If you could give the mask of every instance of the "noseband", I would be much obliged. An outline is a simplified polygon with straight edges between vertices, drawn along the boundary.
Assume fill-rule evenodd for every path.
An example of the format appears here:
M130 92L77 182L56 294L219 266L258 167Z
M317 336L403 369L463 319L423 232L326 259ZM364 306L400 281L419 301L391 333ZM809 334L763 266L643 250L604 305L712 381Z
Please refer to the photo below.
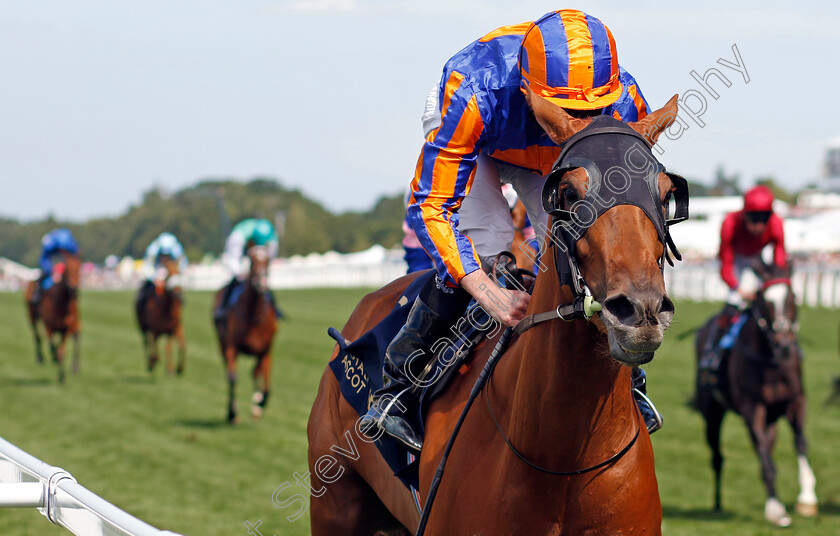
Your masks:
M592 296L581 274L575 252L577 242L597 219L612 208L622 205L631 205L640 208L654 225L663 248L663 254L659 261L660 269L664 271L664 260L673 265L672 256L681 261L681 256L669 233L669 226L688 219L688 188L686 179L678 175L666 172L674 187L675 212L672 218L667 218L670 195L664 203L660 200L658 176L665 168L654 156L645 138L625 123L609 116L598 116L585 128L566 141L542 192L543 209L555 218L549 237L554 248L555 264L561 284L570 286L575 296ZM579 200L568 209L564 209L560 186L564 174L576 168L583 168L589 176L586 197Z

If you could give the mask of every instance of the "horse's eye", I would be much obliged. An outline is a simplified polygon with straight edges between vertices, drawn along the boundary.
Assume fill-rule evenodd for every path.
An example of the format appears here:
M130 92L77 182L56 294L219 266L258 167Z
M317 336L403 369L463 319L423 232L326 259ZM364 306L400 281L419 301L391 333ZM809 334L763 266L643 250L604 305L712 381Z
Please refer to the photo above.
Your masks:
M569 204L572 204L578 201L578 197L577 193L574 188L568 186L563 189L562 193L565 201Z
M672 192L670 191L668 191L665 196L662 202L664 204L668 204L670 201L672 197Z

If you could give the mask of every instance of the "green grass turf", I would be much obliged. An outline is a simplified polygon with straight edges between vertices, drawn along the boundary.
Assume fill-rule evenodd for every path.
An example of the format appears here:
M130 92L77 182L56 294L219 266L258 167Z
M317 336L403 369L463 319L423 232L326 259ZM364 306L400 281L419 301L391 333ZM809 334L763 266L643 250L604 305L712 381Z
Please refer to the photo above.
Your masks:
M240 358L238 399L243 421L237 428L225 424L226 382L210 319L211 293L188 293L184 314L188 347L187 371L183 377L167 377L161 367L151 376L145 371L140 341L133 318L131 292L87 292L82 295L82 372L68 377L66 385L57 385L54 365L37 366L21 294L0 294L0 435L44 461L68 470L82 485L152 525L189 536L248 534L244 522L262 522L259 531L265 535L308 535L307 516L291 524L283 517L291 513L272 506L272 491L307 471L305 430L308 414L333 343L326 333L327 326L341 327L364 289L283 291L275 293L287 316L275 341L272 397L262 421L252 421L248 415L252 358ZM777 533L763 521L764 493L757 460L740 419L730 413L724 424L724 513L711 514L712 477L701 417L685 406L692 392L694 361L691 336L678 341L678 333L697 326L720 305L679 302L673 328L649 370L649 391L666 417L666 426L653 437L664 517L663 532L669 535L731 534L756 535ZM837 350L838 311L803 309L801 324L806 357L805 382L810 404L807 428L822 513L814 520L794 516L794 526L786 534L833 535L840 533L840 470L836 448L840 441L840 406L822 407L829 393L831 379L840 372ZM799 488L790 430L782 424L776 449L779 497L791 508ZM41 517L34 509L0 510L0 535L66 534Z

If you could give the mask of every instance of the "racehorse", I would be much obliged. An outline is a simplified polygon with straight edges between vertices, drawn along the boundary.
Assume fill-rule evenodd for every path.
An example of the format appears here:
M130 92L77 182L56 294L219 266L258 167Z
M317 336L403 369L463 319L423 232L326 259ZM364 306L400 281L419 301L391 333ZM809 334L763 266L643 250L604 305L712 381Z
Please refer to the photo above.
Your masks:
M631 393L631 367L650 362L672 320L674 305L666 295L661 263L666 253L658 228L639 206L617 203L597 218L575 244L580 275L604 309L588 320L541 322L512 340L483 389L487 404L477 402L468 413L450 455L427 526L428 534L619 534L632 530L642 534L661 534L661 507L650 439ZM312 535L370 535L380 531L415 529L420 516L411 494L394 475L369 438L360 432L358 413L343 398L332 370L326 367L308 423L311 494L310 513ZM499 336L500 331L477 346L441 396L430 403L426 416L424 445L419 460L420 500L425 501L442 453L473 385ZM552 311L576 298L576 287L561 283L561 272L571 261L558 244L557 227L551 227L552 248L541 257L546 269L539 270L527 314ZM362 298L342 330L343 338L353 341L385 317L417 274L410 274ZM576 202L588 199L589 173L579 167L552 173L545 190L559 207L552 219L557 222ZM590 125L588 120L576 119L529 92L528 101L543 129L559 144ZM676 117L676 96L665 107L631 126L652 142ZM676 188L673 177L657 170L643 193L661 210ZM611 135L593 134L592 139L615 140Z
M39 324L43 325L53 360L58 366L58 379L61 384L65 381L64 355L67 336L73 337L73 353L72 372L77 373L80 367L79 344L79 335L80 325L77 302L81 268L81 259L74 255L64 255L64 261L53 266L52 279L53 283L49 288L40 290L40 297L36 303L32 303L32 296L38 283L33 281L28 284L25 295L30 321L34 335L37 363L44 363Z
M163 336L168 336L164 351L166 362L166 370L169 375L176 371L178 375L183 373L185 366L186 347L183 327L181 323L182 289L180 284L178 263L176 259L169 258L164 261L163 273L156 274L153 293L147 296L137 307L138 324L140 329L149 372L153 371L156 364L159 360L158 339ZM172 357L172 344L173 338L177 340L178 346L178 361L176 369Z
M267 248L263 246L253 246L247 251L250 262L249 274L239 297L229 308L224 318L215 324L222 354L226 368L229 387L228 422L234 424L239 422L235 400L235 390L237 378L236 361L239 352L257 357L253 371L254 389L252 400L251 414L255 418L260 418L269 398L271 362L271 351L274 335L277 329L275 310L267 298L269 257ZM215 307L219 306L223 296L223 289L216 294Z
M536 252L528 251L530 247L525 237L524 232L527 222L527 212L525 207L521 200L518 200L511 212L511 216L514 229L514 237L512 247L512 251L515 257L517 267L532 272L534 269Z
M790 280L790 269L757 265L756 270L764 284L757 292L746 318L728 355L722 360L717 381L708 381L709 376L698 368L696 387L696 405L706 421L706 439L712 451L712 466L715 474L714 493L714 510L721 511L721 475L723 460L720 444L721 425L726 411L731 410L742 416L761 464L761 473L766 490L765 518L776 526L788 526L792 522L777 495L775 483L776 472L772 457L772 450L776 435L776 421L784 415L792 427L798 459L800 492L795 509L802 516L815 516L818 509L815 491L815 477L807 458L807 444L804 432L806 407L801 368L802 355L798 340L797 308ZM719 321L716 315L697 332L696 347L698 363L703 352L713 323Z

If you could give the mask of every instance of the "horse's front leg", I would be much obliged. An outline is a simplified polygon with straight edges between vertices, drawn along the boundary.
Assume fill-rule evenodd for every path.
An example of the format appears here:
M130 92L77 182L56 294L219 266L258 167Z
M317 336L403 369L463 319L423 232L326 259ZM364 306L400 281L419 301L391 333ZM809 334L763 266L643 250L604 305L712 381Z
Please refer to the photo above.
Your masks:
M251 413L253 418L257 419L261 417L268 400L270 384L271 358L270 353L259 357L253 371L254 391L252 398L252 402Z
M58 379L59 383L64 383L66 378L64 363L64 350L66 337L66 333L56 332L51 332L48 328L47 335L53 360L57 364L58 370Z
M79 331L75 330L72 334L73 348L73 356L72 369L71 369L74 374L78 373L80 369L80 350Z
M38 320L34 320L32 324L36 351L36 362L40 364L44 364L44 359L40 331L37 321Z
M807 457L807 441L804 434L804 424L806 412L806 404L804 396L799 396L788 408L786 416L793 430L795 447L798 457L799 480L800 490L795 508L797 513L803 516L810 517L817 515L818 511L818 501L815 490L816 479Z
M239 424L239 419L237 415L235 397L235 390L237 378L236 367L237 350L231 345L229 345L225 348L224 352L229 388L228 414L227 419L230 424Z
M185 371L186 348L185 338L184 334L183 327L179 324L175 331L175 336L177 340L178 346L178 361L176 369L176 374L180 375Z
M775 484L776 471L772 458L772 449L775 436L775 429L774 425L767 426L766 421L767 415L766 406L758 405L745 415L751 438L755 449L760 459L761 471L767 494L765 505L765 518L773 524L780 527L786 527L791 524L791 520L782 502L778 499Z
M174 364L172 356L173 340L173 335L167 336L164 348L165 362L166 373L170 376L174 374Z
M145 345L147 349L147 371L152 372L156 365L159 360L157 338L150 330L145 333Z

